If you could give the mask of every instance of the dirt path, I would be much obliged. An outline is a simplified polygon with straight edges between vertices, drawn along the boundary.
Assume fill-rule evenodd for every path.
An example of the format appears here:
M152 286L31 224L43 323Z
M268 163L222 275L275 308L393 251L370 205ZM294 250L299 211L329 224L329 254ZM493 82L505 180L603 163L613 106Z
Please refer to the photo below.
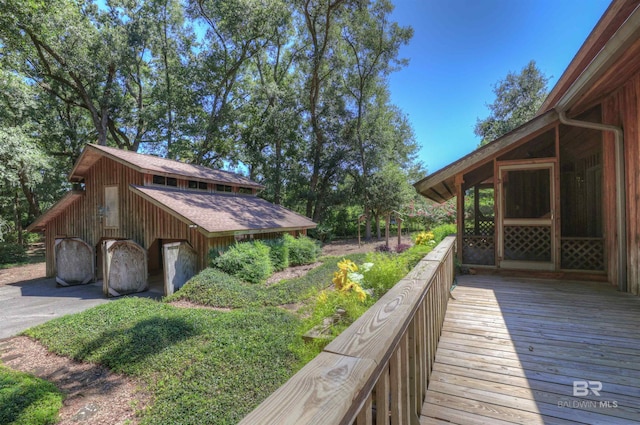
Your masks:
M45 278L46 267L44 262L38 263L4 269L0 269L0 286L12 283L15 283Z
M100 425L123 424L134 424L138 422L136 412L143 409L150 402L150 396L140 391L143 386L131 378L113 373L103 366L78 362L48 352L41 344L26 337L14 337L0 341L0 361L10 368L32 374L55 384L66 396L60 414L58 425L76 425L80 423Z

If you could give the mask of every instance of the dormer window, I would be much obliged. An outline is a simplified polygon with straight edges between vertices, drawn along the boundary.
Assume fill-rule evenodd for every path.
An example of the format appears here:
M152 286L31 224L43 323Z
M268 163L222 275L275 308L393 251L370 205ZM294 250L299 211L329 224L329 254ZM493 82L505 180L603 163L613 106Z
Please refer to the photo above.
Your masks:
M191 180L189 180L188 183L188 188L191 189L207 190L208 188L208 186L206 182L202 182Z
M158 175L153 175L153 184L170 186L175 187L177 187L177 180L176 178L166 177Z
M216 191L219 192L232 192L232 187L228 185L217 184L216 187Z
M238 193L241 194L253 194L253 189L245 187L239 187L238 189Z

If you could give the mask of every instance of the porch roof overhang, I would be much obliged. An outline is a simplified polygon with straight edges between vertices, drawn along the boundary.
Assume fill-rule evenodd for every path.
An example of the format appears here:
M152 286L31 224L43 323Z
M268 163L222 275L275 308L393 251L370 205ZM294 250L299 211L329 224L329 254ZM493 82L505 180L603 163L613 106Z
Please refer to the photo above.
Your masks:
M636 0L617 0L612 3L589 36L543 104L536 117L522 126L419 181L413 185L420 194L437 202L443 202L455 197L455 176L485 164L503 152L507 151L521 140L535 133L544 127L552 125L559 121L559 112L568 112L573 115L590 107L609 94L617 87L614 83L627 78L637 72L640 61L632 60L640 54L640 6Z
M452 198L456 195L455 182L456 175L479 167L512 148L524 139L529 138L555 125L558 121L558 115L555 110L551 110L533 119L492 142L483 146L460 159L415 183L414 186L419 193L432 200L439 203L445 202Z

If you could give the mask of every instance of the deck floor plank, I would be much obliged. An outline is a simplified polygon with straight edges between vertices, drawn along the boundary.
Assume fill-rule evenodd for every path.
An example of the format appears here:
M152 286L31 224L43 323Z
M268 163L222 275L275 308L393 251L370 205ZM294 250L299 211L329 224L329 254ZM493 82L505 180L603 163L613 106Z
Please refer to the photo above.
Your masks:
M619 292L603 284L490 276L461 276L450 300L427 394L422 409L421 424L457 423L464 424L503 423L539 424L594 423L627 424L640 423L640 327L636 324L640 316L640 298ZM577 380L602 382L602 388L598 395L590 392L588 396L574 395L574 384Z

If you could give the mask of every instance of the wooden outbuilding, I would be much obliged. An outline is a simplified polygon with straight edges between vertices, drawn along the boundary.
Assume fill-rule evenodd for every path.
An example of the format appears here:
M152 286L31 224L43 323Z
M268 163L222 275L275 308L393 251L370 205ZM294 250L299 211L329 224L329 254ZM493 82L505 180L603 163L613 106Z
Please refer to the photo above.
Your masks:
M606 281L636 295L640 292L640 141L640 13L638 1L618 0L611 4L548 96L535 118L520 127L414 184L418 192L439 203L457 197L459 262L479 270L517 270L547 276Z
M44 231L46 250L46 274L62 285L82 284L102 278L105 295L115 296L148 289L148 276L163 276L164 294L170 294L192 276L207 266L210 250L222 250L239 240L276 238L285 233L299 235L316 226L312 220L255 196L263 186L241 175L167 159L98 145L88 144L68 177L77 189L69 192L56 204L29 226L28 231Z

